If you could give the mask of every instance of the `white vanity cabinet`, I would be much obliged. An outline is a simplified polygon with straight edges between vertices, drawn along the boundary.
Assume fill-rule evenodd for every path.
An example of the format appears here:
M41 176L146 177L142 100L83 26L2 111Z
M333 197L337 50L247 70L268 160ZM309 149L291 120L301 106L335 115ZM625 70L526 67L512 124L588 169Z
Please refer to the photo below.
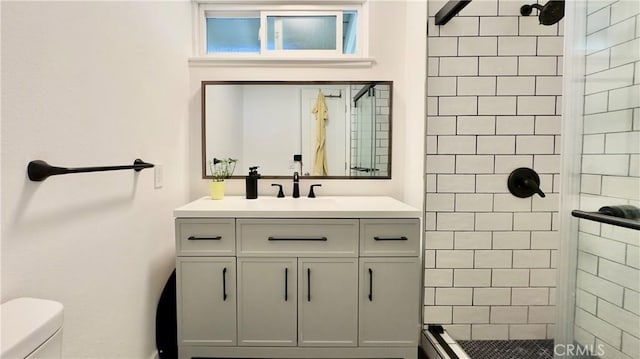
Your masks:
M178 334L179 345L213 345L217 346L236 345L236 275L236 259L232 257L221 258L211 257L184 257L177 260L176 272L177 280L180 284L177 297L178 316L180 320L178 324Z
M419 304L420 292L415 283L420 281L420 263L416 257L399 258L373 257L371 258L360 258L360 264L359 341L361 346L418 346L418 339L415 334L415 328L420 326L420 316L416 314L416 308Z
M238 313L239 346L357 346L358 239L359 223L357 219L302 219L298 218L274 219L238 218L236 222L237 233L238 279L239 300Z
M177 286L178 345L224 346L237 344L236 315L236 269L235 246L235 220L227 218L208 219L177 219L176 224L176 246L177 250L176 271Z
M181 359L196 358L416 358L421 325L421 252L419 211L389 197L326 197L319 199L267 199L247 200L235 196L218 201L202 198L176 210L177 288L179 355Z
M358 288L358 269L357 258L299 258L298 283L298 300L299 304L298 321L298 346L316 347L357 346L358 328L358 302L357 298Z
M415 308L420 306L420 287L415 285L421 281L421 263L418 256L420 236L419 220L413 219L360 219L360 264L359 341L361 346L409 346L419 344L415 334L415 328L420 326L420 316L415 314Z
M358 270L356 258L258 258L238 258L238 346L356 346L358 329L357 312Z
M296 258L238 258L238 326L239 346L297 346L297 262Z

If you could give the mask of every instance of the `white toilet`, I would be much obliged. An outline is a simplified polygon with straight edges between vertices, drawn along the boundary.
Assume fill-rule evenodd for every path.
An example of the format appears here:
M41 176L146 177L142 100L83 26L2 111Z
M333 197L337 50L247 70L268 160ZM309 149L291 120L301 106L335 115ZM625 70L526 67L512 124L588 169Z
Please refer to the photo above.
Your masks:
M1 352L0 359L45 359L61 358L62 342L63 304L55 301L27 297L14 299L0 305L1 336L0 343Z

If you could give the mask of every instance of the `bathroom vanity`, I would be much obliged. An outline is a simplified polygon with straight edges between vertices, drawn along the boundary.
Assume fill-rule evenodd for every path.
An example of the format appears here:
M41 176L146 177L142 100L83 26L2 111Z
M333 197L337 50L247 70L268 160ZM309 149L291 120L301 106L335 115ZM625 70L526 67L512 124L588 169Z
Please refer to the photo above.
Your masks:
M241 197L227 197L217 201L201 198L175 210L178 335L179 358L225 357L230 358L416 358L421 325L421 250L419 210L389 197L259 198L251 201Z

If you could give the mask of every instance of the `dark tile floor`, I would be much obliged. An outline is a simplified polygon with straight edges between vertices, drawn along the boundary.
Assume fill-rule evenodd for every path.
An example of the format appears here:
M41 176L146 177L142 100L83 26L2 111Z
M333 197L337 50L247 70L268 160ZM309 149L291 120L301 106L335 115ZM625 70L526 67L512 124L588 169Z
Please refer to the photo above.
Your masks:
M458 341L458 343L472 359L553 359L553 340L471 340L469 341Z

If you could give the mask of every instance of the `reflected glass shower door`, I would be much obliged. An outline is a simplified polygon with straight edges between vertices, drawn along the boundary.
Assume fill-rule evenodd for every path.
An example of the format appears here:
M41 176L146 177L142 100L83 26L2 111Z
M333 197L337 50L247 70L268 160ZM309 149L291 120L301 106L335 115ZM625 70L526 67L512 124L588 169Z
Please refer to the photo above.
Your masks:
M352 162L351 171L351 175L358 176L374 176L376 172L376 107L375 88L370 86L362 96L358 97L355 101L356 116L355 123L355 132L353 138L355 142L355 157Z

